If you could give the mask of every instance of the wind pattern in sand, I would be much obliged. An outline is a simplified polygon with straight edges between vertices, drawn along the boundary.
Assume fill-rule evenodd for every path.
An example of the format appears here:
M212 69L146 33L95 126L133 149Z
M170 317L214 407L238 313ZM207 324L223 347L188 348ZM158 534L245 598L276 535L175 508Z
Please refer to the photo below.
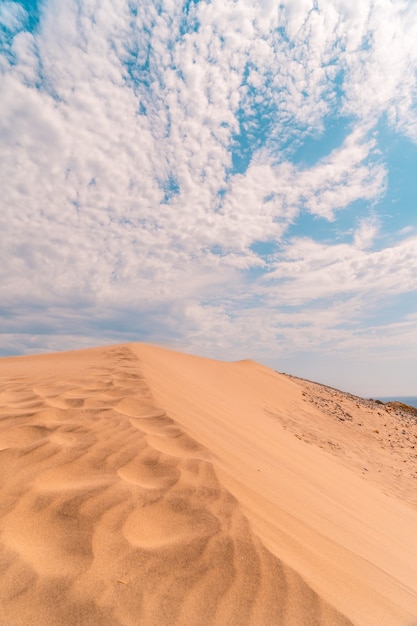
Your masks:
M297 624L307 610L312 624L321 622L324 617L334 624L350 623L324 602L298 574L271 554L254 534L236 499L220 484L213 469L210 452L187 435L164 411L156 406L136 357L127 346L87 353L82 365L58 360L58 371L63 365L66 373L57 380L56 371L46 360L44 373L41 366L31 375L12 375L2 378L1 400L0 462L3 479L0 490L1 512L1 624L98 624L102 625L209 624Z

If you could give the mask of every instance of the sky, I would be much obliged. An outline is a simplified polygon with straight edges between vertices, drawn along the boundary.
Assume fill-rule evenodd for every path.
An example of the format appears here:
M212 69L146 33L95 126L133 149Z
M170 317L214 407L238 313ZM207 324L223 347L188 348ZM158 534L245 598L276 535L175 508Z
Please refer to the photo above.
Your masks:
M255 359L273 368L366 396L417 395L417 2L406 0L47 0L0 1L0 355L27 354L141 340L221 360Z

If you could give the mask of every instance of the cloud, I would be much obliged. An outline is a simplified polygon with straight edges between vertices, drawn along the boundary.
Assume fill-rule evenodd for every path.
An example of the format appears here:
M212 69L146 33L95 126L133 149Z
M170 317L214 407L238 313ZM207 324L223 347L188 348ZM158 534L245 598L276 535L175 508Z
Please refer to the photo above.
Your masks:
M417 239L413 236L395 245L378 250L366 249L375 236L375 226L367 220L359 226L354 236L354 242L350 244L323 244L308 238L293 239L276 262L276 266L266 277L268 281L284 281L283 285L278 285L279 296L283 302L296 303L348 293L365 294L374 298L415 291L415 282L413 278L417 269Z
M373 121L385 114L392 126L416 140L416 107L417 87L415 69L417 61L417 55L414 43L417 32L417 6L413 3L384 1L372 6L362 3L368 14L366 20L359 21L356 11L348 17L347 30L346 50L350 52L346 58L345 112ZM360 35L362 44L357 44Z
M3 209L0 216L3 262L0 268L0 299L7 312L2 327L6 350L60 347L82 336L157 338L185 343L220 355L231 353L233 344L265 354L281 345L296 350L345 337L355 324L365 323L365 299L380 303L386 293L394 296L412 291L416 267L414 231L385 238L379 216L390 181L389 165L378 144L377 123L384 118L394 131L416 140L416 8L411 3L292 0L278 4L267 0L133 3L126 0L104 3L45 1L35 23L18 2L4 2L0 9L3 42L0 51L0 181ZM344 121L343 138L316 159L302 161L303 150L310 139L325 145L329 120ZM334 233L344 230L343 242L328 241L317 229L314 234L297 232L307 214ZM343 297L351 309L340 306Z
M13 33L17 32L24 24L27 18L27 13L23 7L17 2L6 1L5 0L0 6L0 25L3 29Z

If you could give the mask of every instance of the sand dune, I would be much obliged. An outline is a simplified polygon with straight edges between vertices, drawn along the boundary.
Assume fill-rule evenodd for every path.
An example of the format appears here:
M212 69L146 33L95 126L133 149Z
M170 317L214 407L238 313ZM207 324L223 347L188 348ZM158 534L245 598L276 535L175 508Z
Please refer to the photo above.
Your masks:
M407 415L317 384L280 374L253 362L224 363L185 355L138 343L59 354L0 359L0 622L1 626L76 625L320 625L359 624L396 626L417 624L417 421Z

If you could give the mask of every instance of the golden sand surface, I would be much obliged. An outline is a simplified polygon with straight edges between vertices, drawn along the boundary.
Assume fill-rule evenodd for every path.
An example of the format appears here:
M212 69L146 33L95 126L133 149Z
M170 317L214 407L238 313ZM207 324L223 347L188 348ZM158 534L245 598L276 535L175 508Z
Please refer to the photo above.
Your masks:
M130 344L63 353L0 359L0 626L78 625L177 626L219 625L306 626L322 625L417 626L417 420L406 413L308 381L282 374L250 361L227 363L178 353L146 344Z

